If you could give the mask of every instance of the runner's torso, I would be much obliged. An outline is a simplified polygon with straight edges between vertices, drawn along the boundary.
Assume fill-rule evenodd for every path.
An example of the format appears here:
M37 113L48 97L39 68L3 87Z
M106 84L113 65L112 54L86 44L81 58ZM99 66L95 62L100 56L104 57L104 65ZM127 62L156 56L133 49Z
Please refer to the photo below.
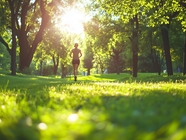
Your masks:
M73 59L76 60L80 59L79 58L80 49L75 48L75 49L72 50L73 55Z

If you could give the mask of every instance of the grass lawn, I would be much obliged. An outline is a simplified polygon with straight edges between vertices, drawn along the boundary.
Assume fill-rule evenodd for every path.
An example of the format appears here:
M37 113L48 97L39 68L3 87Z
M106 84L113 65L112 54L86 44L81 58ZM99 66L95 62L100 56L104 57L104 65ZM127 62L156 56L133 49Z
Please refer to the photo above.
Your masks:
M186 140L186 81L186 77L179 74L172 76L163 75L159 76L156 74L139 73L137 78L133 78L128 74L122 74L118 75L114 74L83 76L79 76L77 82L73 82L73 77L62 79L56 76L45 77L37 76L31 76L20 74L13 76L2 72L0 75L0 139L5 140L160 140Z

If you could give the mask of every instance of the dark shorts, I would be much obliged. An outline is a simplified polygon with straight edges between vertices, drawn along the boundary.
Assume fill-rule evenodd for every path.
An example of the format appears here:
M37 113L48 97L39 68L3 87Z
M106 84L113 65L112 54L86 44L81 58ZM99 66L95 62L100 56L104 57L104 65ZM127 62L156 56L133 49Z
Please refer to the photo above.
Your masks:
M79 65L80 64L80 60L78 59L79 60L74 60L73 58L72 63L73 64L78 64Z

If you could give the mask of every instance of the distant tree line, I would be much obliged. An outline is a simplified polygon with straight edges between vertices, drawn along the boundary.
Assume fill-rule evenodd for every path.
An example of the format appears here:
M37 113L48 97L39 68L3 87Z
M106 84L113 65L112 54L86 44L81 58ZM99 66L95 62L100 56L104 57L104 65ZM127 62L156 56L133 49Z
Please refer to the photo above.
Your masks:
M159 74L164 70L166 70L168 75L173 75L173 71L178 71L179 69L183 72L184 76L186 72L185 66L186 60L186 46L185 48L186 40L186 20L185 16L186 8L186 2L182 0L169 0L149 1L145 0L131 1L103 0L104 1L98 0L91 5L87 5L94 15L93 20L88 23L90 24L86 26L86 30L88 34L94 41L92 41L94 44L94 48L97 47L96 51L99 50L107 52L109 57L110 62L109 69L113 71L113 67L115 68L115 72L120 73L123 69L132 71L133 77L137 77L137 72L156 72ZM104 58L100 59L100 60L104 61Z

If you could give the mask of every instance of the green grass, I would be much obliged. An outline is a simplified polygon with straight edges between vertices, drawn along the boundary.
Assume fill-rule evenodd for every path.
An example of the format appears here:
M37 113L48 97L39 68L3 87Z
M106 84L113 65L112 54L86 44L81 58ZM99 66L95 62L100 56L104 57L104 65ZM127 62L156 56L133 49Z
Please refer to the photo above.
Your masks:
M50 77L30 76L21 74L17 74L17 76L12 76L3 72L0 76L0 139L5 140L18 140L22 139L31 140L122 140L155 140L159 139L168 140L186 140L186 111L185 107L186 103L186 83L185 76L178 75L170 76L153 74L139 73L137 78L133 78L128 74L119 74L121 75L112 74L85 76L79 76L77 82L74 82L72 77L70 78L62 79L59 77Z

